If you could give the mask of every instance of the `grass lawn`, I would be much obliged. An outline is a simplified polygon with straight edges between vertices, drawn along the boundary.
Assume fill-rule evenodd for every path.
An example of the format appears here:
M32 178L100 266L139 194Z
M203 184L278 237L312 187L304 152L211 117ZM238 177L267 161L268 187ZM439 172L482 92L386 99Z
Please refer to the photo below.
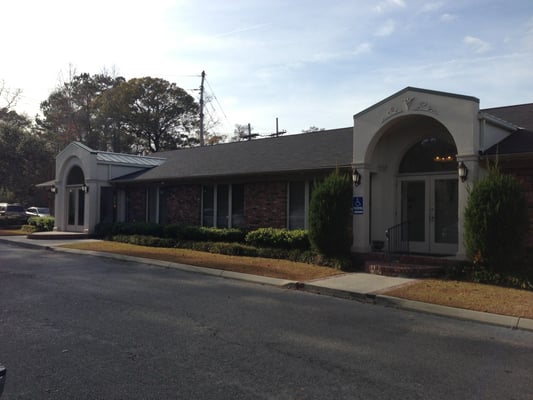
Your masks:
M64 247L86 250L109 252L126 255L167 261L198 266L252 274L277 278L302 281L317 279L337 275L343 272L332 268L275 259L221 255L185 249L159 248L134 245L116 242L101 241L103 242L92 242L64 245Z
M533 319L533 291L529 291L476 283L429 279L417 281L413 284L388 291L384 294L391 296L424 302L504 315Z
M27 232L23 232L21 229L9 228L0 228L0 236L25 236L29 234Z

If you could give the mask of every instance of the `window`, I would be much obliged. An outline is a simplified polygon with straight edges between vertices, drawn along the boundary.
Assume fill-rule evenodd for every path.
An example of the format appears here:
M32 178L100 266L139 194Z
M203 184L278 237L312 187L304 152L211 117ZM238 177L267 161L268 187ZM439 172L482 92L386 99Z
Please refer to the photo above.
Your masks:
M231 219L231 226L237 228L244 227L245 223L244 214L244 185L242 184L231 185L232 194L231 199L232 208Z
M455 156L457 152L455 145L451 141L447 141L436 137L428 137L417 143L408 150L402 160L399 169L400 173L442 172L445 171L456 171L457 165Z
M288 197L288 218L287 225L289 230L300 229L307 229L308 227L309 204L314 184L308 181L294 181L289 182Z
M100 222L110 223L116 221L116 197L113 188L109 187L101 187L100 206Z
M158 187L152 187L147 189L147 210L146 221L156 223L158 222Z
M207 185L203 186L202 195L202 225L210 227L214 226L214 199L215 199L214 195L215 185Z
M297 229L305 229L306 209L305 193L306 187L306 182L289 182L289 198L288 227L290 230Z
M216 227L229 227L229 192L229 185L217 185L216 192L217 203L216 210Z
M202 192L202 226L223 228L238 227L244 226L244 185L240 184L219 184L215 185L204 185Z

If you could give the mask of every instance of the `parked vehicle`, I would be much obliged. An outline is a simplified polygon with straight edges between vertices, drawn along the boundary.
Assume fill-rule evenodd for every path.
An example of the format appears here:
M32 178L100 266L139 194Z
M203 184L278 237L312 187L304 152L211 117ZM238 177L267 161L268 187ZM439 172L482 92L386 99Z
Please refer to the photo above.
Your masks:
M49 217L51 216L49 208L45 207L30 207L26 209L26 215L29 217Z
M27 219L26 213L22 205L17 203L0 203L0 223L6 223L10 224L17 223L25 223Z

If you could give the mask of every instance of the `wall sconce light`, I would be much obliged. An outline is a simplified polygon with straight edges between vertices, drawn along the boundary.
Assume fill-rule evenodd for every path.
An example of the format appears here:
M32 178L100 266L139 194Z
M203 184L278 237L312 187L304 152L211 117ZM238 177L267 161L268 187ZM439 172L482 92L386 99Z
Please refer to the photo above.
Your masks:
M84 193L88 193L89 189L89 187L87 185L83 184L81 188L81 189Z
M458 174L461 181L462 182L466 181L468 173L468 170L466 166L463 162L464 161L460 161L458 165Z
M57 191L57 187L53 186L50 188L50 190L52 193L57 194L58 190Z
M359 186L361 182L362 177L361 176L361 175L356 168L353 168L352 173L352 179L354 186Z

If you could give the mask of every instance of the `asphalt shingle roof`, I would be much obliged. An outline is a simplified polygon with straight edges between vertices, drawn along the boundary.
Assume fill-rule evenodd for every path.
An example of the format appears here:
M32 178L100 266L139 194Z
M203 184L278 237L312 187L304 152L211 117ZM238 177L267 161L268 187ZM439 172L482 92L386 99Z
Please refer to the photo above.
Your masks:
M510 135L499 143L488 149L485 153L490 155L501 154L499 155L526 153L533 153L533 103L518 105L485 109L482 111L514 124L521 128Z
M353 144L353 128L350 127L281 137L190 148L157 153L157 157L167 159L164 163L141 173L116 179L116 181L131 181L135 182L168 180L173 179L190 179L206 177L236 176L326 169L349 166L352 162Z

